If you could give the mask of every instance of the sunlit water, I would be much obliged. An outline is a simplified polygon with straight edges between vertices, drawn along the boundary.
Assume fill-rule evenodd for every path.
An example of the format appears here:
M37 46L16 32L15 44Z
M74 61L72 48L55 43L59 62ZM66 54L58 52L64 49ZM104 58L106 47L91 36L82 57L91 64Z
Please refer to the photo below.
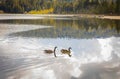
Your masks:
M15 19L16 17L11 15L10 20L8 16L3 16L4 18L0 20L0 79L120 79L120 32L119 34L120 28L120 21L118 20L107 20L91 19L65 18L52 18L46 19L38 17L40 19L30 19L30 17L24 18L26 17L19 16L19 18ZM45 54L44 51L45 49L49 49L53 50L55 46L57 46L56 55L57 53L57 58L55 58L53 54ZM64 49L68 49L70 46L72 49L71 53L72 57L67 56L69 55L61 54L60 50L64 48Z

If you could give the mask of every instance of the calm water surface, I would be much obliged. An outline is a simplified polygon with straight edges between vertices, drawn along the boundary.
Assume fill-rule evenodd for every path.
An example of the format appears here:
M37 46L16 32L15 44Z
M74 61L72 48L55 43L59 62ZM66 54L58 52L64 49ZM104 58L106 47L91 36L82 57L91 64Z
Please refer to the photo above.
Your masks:
M106 20L102 19L102 20L98 19L72 18L43 18L45 17L34 19L29 19L34 16L28 16L25 19L25 15L21 16L15 16L11 15L7 16L2 15L2 19L0 19L0 79L120 79L120 25L120 20ZM53 54L45 54L44 51L45 49L49 49L53 50L56 45L58 47L56 51L57 57L56 59ZM64 49L68 49L70 47L73 49L71 50L72 58L67 55L61 54L60 50L64 48ZM16 17L20 17L18 18L16 20Z

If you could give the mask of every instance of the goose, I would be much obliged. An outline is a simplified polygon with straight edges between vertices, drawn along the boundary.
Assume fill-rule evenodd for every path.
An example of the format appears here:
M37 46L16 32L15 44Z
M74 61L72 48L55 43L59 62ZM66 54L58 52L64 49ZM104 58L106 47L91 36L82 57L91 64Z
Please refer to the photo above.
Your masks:
M54 50L44 50L45 53L50 54L54 53L54 56L57 57L55 52L57 47L55 45Z
M67 49L61 49L61 53L64 54L68 54L69 57L71 57L71 50L70 52L71 48L70 46L67 51Z

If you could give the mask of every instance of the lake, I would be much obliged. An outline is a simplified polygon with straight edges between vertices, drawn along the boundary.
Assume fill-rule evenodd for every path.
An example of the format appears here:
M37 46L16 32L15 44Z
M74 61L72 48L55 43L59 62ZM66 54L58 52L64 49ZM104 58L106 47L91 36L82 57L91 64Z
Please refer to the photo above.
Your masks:
M88 18L66 17L51 17L35 15L23 15L8 14L4 15L0 15L0 69L0 79L120 79L120 20L98 19ZM61 54L61 49L67 49L67 51L70 46L71 48L71 54L72 56L70 57L66 54ZM54 57L54 54L47 54L43 51L46 50L54 50L55 45L56 47L57 45L56 53L57 57Z

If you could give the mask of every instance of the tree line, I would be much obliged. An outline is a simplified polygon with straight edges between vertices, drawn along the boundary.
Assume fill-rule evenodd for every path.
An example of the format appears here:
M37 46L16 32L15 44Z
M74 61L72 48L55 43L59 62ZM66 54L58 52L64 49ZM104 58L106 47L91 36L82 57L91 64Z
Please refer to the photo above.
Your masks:
M33 0L35 1L31 0L0 0L0 10L4 11L6 13L27 13L34 10L35 11L39 11L40 9L40 11L53 8L53 11L49 13L60 14L74 14L78 13L76 14L83 13L88 13L103 14L120 14L120 0Z

